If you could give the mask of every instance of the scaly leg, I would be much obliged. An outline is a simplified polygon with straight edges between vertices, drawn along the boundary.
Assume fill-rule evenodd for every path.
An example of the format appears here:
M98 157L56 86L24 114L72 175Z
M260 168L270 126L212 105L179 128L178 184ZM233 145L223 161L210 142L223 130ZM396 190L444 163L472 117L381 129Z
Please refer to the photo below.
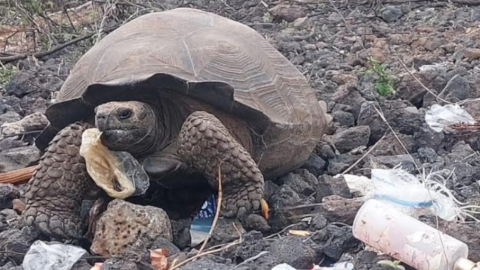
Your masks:
M181 128L179 136L179 148L178 153L185 162L204 175L215 190L218 190L218 167L221 162L221 170L223 197L222 204L221 215L227 217L236 217L243 218L254 210L259 210L261 206L261 201L263 196L264 184L264 179L262 174L255 162L245 148L230 134L225 126L214 116L206 112L201 111L197 111L188 116Z
M82 201L86 194L94 185L87 172L84 158L79 153L79 148L81 144L82 134L85 129L89 128L89 124L77 122L66 127L59 132L50 143L39 163L33 176L30 180L26 192L26 209L23 215L26 225L35 227L38 232L47 236L60 239L81 238L85 230L85 225L80 216L80 209Z

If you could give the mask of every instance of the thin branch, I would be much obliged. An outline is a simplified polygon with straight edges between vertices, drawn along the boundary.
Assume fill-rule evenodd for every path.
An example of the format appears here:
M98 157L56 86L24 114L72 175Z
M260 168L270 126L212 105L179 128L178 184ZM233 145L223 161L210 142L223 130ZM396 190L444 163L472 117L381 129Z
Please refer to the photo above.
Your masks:
M353 164L343 172L339 175L343 175L342 176L346 174L351 170L360 162L369 154L378 146L381 141L385 138L386 134L384 134L368 151Z
M399 137L391 126L388 122L383 113L378 110L376 106L373 106L373 107L378 114L382 120L387 126L393 134L404 150L410 158L418 171L420 172L421 171L415 160L408 150L404 143L403 142Z
M398 60L404 68L419 84L428 92L438 99L448 104L450 104L452 103L444 99L439 96L434 92L422 83L409 69L399 56L397 52L394 50L396 56Z
M198 254L201 254L209 240L212 235L218 221L220 212L223 194L222 189L221 165L221 161L218 167L218 192L217 209L213 222L208 235L204 241L200 249L199 250Z
M169 269L169 270L173 270L178 268L183 265L196 259L207 255L216 253L222 251L239 244L242 243L243 239L240 238L240 239L229 244L223 247L216 249L204 252L200 254L198 254L176 265L172 265Z
M69 22L75 33L79 33L78 32L73 23L68 13L68 11L66 5L64 5L63 8L63 10Z
M97 33L91 33L86 35L85 35L72 40L65 43L57 46L47 51L34 53L28 53L10 56L4 57L0 57L0 61L4 64L12 62L19 60L24 59L30 56L34 56L36 58L41 58L54 53L74 44L87 39L91 37ZM106 33L114 30L117 27L109 27L111 28L104 29L103 32Z

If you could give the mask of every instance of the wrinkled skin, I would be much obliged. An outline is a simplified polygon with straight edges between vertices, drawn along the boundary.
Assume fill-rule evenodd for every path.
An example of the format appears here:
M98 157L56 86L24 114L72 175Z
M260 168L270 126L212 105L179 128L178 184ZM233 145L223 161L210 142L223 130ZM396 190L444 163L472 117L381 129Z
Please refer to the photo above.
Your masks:
M202 110L196 110L186 106L158 107L137 101L109 102L98 106L95 110L95 125L102 133L101 142L111 150L118 151L128 151L142 163L151 180L163 185L175 188L202 185L201 179L206 179L210 187L217 191L218 185L218 171L220 165L223 194L221 215L225 217L236 217L244 221L249 214L260 209L264 186L264 180L262 174L247 150L249 146L245 144L247 138L241 142L231 132L215 115ZM86 227L79 218L78 210L82 199L93 182L88 176L83 158L78 154L83 130L91 126L85 123L76 123L63 129L51 143L37 168L37 172L30 181L27 193L27 209L24 216L27 225L35 226L38 231L47 236L63 239L82 237ZM170 176L175 181L165 182ZM204 201L198 201L199 207Z

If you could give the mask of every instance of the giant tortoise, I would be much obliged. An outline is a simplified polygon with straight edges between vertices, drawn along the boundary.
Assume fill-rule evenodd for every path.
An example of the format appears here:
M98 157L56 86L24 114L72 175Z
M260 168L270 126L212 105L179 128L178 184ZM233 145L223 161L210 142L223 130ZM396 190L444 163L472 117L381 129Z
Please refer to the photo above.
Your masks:
M82 131L94 126L102 132L101 142L112 151L128 151L139 161L153 182L157 182L170 189L193 186L202 181L216 189L218 185L217 174L220 167L223 190L221 215L226 218L237 218L260 209L264 191L264 179L272 179L300 167L306 161L326 130L327 116L306 79L290 62L256 31L245 25L215 14L190 8L177 9L143 15L113 31L96 44L78 61L56 97L56 101L45 111L50 124L36 140L37 147L44 153L30 181L26 195L28 205L24 214L26 223L45 235L57 238L76 238L82 235L79 205L92 186L83 158L79 154Z

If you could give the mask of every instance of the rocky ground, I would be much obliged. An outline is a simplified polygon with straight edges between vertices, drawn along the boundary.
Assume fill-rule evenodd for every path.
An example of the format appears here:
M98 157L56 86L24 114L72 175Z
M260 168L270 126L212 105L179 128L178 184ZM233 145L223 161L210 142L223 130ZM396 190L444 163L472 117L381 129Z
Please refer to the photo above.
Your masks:
M276 179L267 179L266 198L272 210L268 228L264 232L250 231L242 236L242 243L185 265L178 269L270 269L283 261L298 269L310 269L313 263L327 265L337 262L351 262L357 270L392 268L375 263L386 258L366 249L363 244L353 237L350 226L362 201L353 194L342 177L332 178L341 173L369 176L371 168L391 168L398 165L413 173L423 169L455 173L446 183L459 201L477 205L480 200L479 178L480 174L480 142L476 133L458 135L432 131L425 121L425 113L432 104L459 103L475 118L480 117L480 102L473 99L480 98L480 5L464 5L443 1L332 1L305 0L287 1L250 1L226 0L172 1L157 3L156 8L192 7L213 12L247 24L262 34L302 72L310 82L320 100L326 101L334 124L303 168ZM6 172L35 164L41 155L32 143L35 136L47 123L42 114L54 98L75 62L92 45L89 39L37 60L27 59L6 65L0 76L0 124L4 124L0 146L0 172ZM23 186L0 185L0 245L5 253L0 253L0 269L20 269L24 254L34 239L15 227L23 206ZM479 260L478 225L436 224L430 215L421 219L467 242L474 260ZM141 252L133 252L135 256L107 259L102 269L148 269L149 261ZM149 238L151 249L167 246L172 253L181 252L164 241L168 236L159 239ZM72 269L90 269L93 262L102 260L84 257ZM221 226L213 239L224 244L235 239L221 231ZM308 236L288 235L290 229L309 231ZM18 69L10 75L4 71L13 65Z

